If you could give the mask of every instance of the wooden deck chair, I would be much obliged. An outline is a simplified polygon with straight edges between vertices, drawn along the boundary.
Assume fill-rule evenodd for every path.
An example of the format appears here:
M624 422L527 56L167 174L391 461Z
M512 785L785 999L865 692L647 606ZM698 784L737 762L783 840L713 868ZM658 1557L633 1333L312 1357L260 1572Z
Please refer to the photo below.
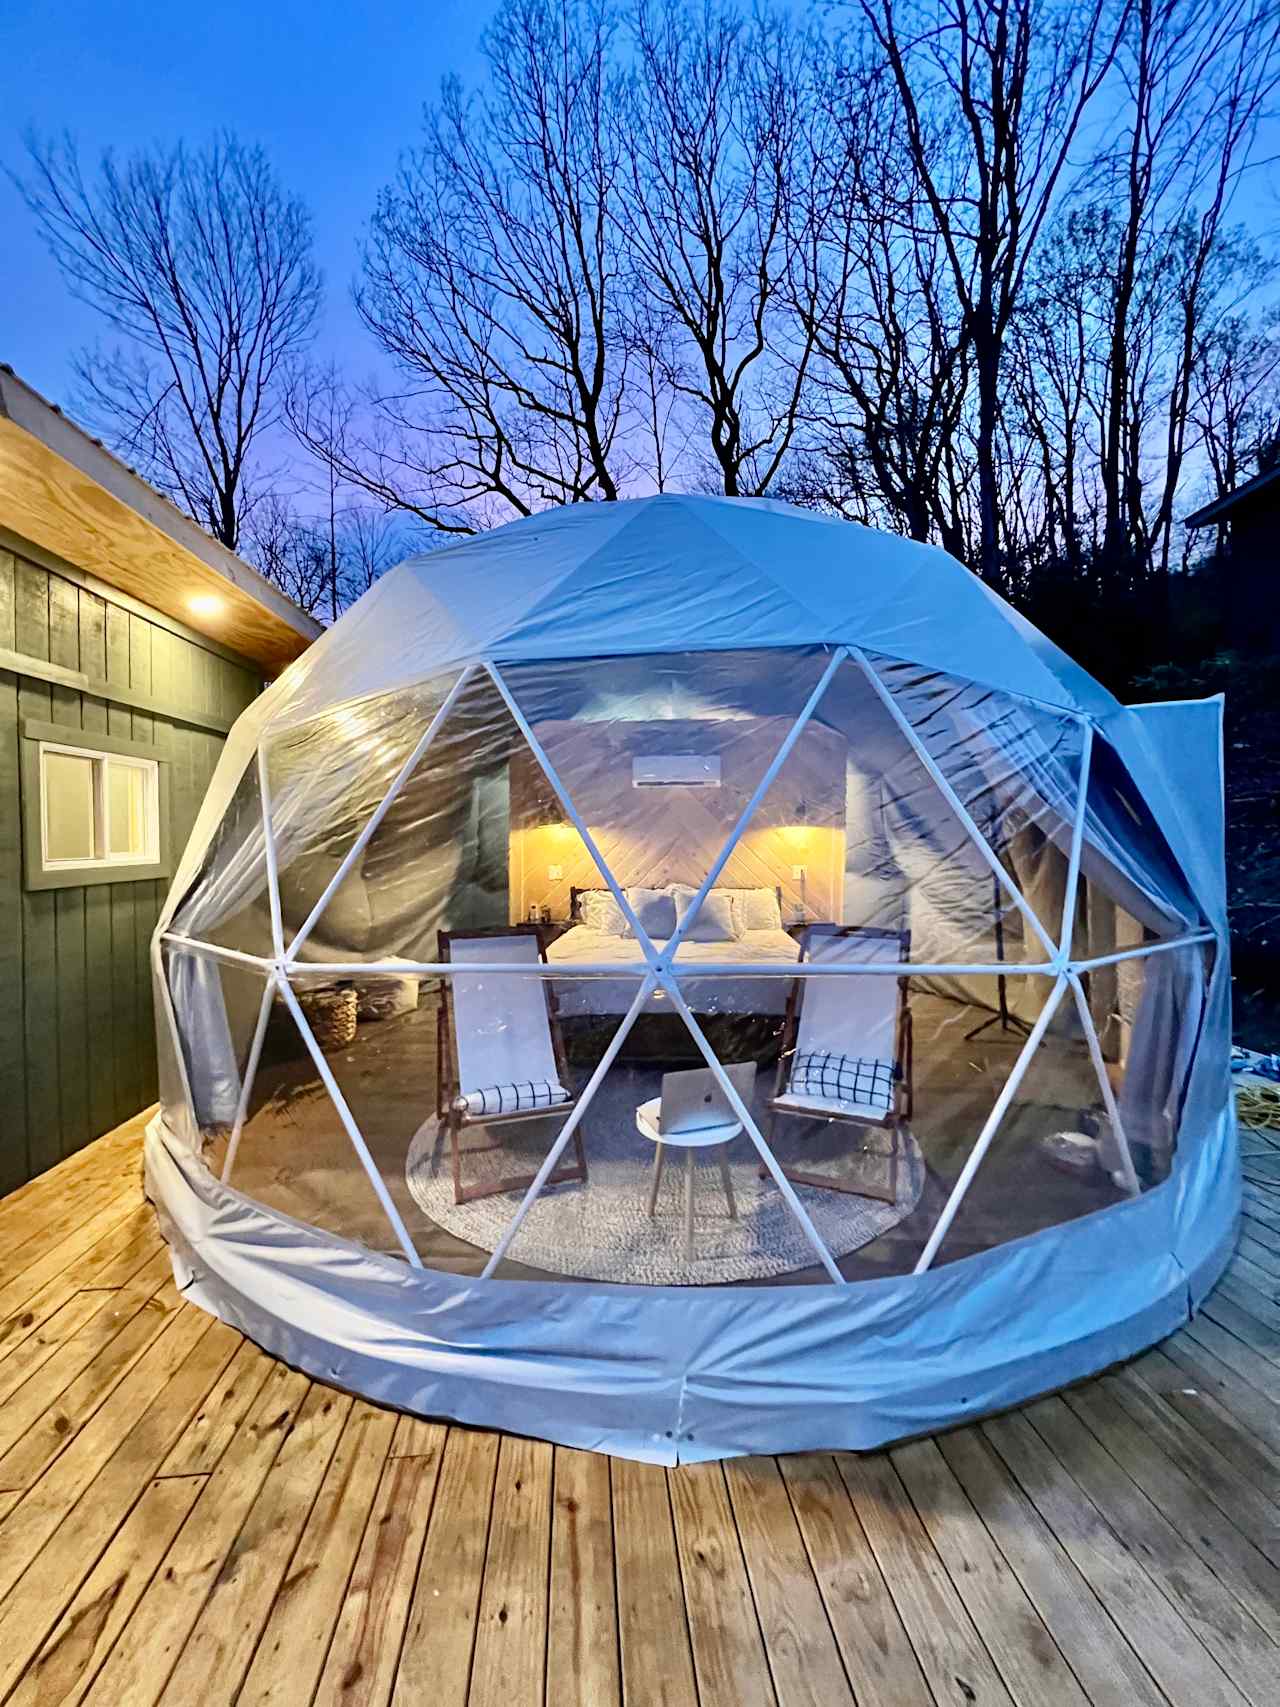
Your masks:
M455 1202L461 1203L501 1193L527 1190L534 1174L505 1176L494 1183L463 1185L459 1139L463 1128L480 1125L490 1128L519 1121L568 1115L577 1100L571 1090L551 980L513 973L477 973L443 978L437 1021L438 1061L438 1115L449 1131ZM515 925L484 929L438 932L440 962L547 962L545 946L538 926ZM580 1126L572 1136L576 1159L553 1170L546 1183L586 1182L587 1170Z
M851 974L844 978L795 978L786 1009L776 1083L770 1103L770 1144L781 1116L886 1129L891 1135L887 1186L875 1181L847 1181L822 1174L784 1169L792 1182L895 1202L897 1197L901 1131L912 1114L912 1030L907 977ZM799 959L828 963L841 960L856 962L907 961L911 933L815 924L802 935Z

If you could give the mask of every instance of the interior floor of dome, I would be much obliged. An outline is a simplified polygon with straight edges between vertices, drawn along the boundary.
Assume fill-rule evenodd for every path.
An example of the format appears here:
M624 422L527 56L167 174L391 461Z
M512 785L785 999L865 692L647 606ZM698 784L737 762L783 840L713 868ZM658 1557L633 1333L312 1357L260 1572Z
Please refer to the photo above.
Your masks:
M1059 1137L1104 1130L1106 1115L1084 1044L1065 1030L1047 1034L936 1259L950 1262L1123 1201L1123 1194L1103 1165L1065 1165ZM924 1172L894 1223L837 1258L839 1269L849 1280L911 1272L1022 1047L1025 1031L992 1023L977 1037L967 1035L993 1017L983 1006L914 989L914 1107L909 1129ZM400 1254L395 1237L333 1104L288 1022L278 1015L270 1029L234 1168L233 1186L269 1207L380 1252ZM491 1252L456 1235L424 1211L405 1177L414 1137L435 1123L437 1100L437 998L425 991L415 1012L359 1026L353 1043L326 1056L423 1264L458 1275L479 1275ZM560 1193L616 1193L627 1215L647 1200L651 1164L644 1144L636 1148L632 1170L602 1164L591 1174L593 1121L630 1121L632 1108L658 1093L662 1062L623 1058L609 1071L599 1105L584 1116L588 1181L556 1188ZM728 1260L721 1273L704 1255L687 1277L698 1284L793 1284L826 1280L822 1267L799 1256L784 1272L743 1272ZM813 1125L782 1119L776 1128L775 1151L787 1168L811 1166ZM571 1260L554 1272L522 1261L520 1236L497 1272L505 1278L610 1278L607 1273L580 1274ZM753 1113L766 1134L776 1064L759 1055ZM702 1164L698 1177L700 1231L719 1208L716 1169ZM832 1141L883 1148L885 1133L828 1126L818 1129L829 1152ZM560 1125L551 1119L522 1125L518 1165L530 1164L530 1134L540 1134L543 1155ZM208 1136L205 1155L214 1172L221 1171L226 1134ZM467 1132L463 1154L475 1144L503 1137L498 1127ZM667 1180L665 1213L678 1216L681 1204ZM744 1136L734 1145L738 1168L752 1160ZM573 1067L574 1089L580 1089L591 1069L589 1062ZM520 1192L492 1200L514 1214ZM671 1149L669 1174L680 1173L684 1159ZM1163 1164L1146 1157L1145 1184ZM660 1279L680 1278L663 1268Z

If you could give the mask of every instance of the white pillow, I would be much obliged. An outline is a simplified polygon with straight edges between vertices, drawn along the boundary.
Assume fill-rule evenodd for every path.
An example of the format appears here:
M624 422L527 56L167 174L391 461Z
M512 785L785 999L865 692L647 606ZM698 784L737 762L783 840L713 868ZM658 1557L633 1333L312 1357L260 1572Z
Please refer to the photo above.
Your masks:
M685 935L684 941L705 943L733 940L737 937L735 912L731 898L726 892L713 888L706 896L691 928ZM678 889L675 895L677 926L682 925L697 891Z
M627 935L628 927L626 917L613 894L607 890L581 890L578 896L578 907L580 921L584 928L598 933L621 937Z
M738 888L733 891L739 932L768 930L780 931L784 928L777 892L773 887L766 886L755 888Z
M715 940L730 940L740 938L743 928L737 890L721 886L715 886L709 891L703 910L714 897L728 904L730 921L730 939L719 938ZM681 922L696 891L694 886L678 883L670 886L676 902L678 916Z
M676 903L669 890L638 888L627 888L625 893L642 929L652 941L667 940L673 935L676 927Z

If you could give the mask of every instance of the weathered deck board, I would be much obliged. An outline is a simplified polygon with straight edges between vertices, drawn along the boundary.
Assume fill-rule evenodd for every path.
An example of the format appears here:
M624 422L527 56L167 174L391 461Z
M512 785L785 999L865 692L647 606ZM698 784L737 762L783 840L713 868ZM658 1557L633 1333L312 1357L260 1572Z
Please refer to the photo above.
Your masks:
M781 1707L824 1707L853 1699L785 1486L774 1458L731 1459L724 1470L769 1662Z
M154 1480L146 1486L120 1529L25 1672L10 1701L10 1707L39 1707L45 1702L77 1703L119 1638L134 1609L204 1486L205 1477L193 1476Z
M830 1455L806 1454L783 1458L779 1462L824 1604L856 1701L892 1701L896 1707L931 1707L933 1700L901 1619L834 1462Z
M467 1699L499 1448L499 1437L474 1431L450 1430L440 1469L433 1508L421 1559L409 1614L392 1699L400 1707L426 1700L448 1707Z
M391 1413L291 1372L177 1296L140 1185L138 1119L0 1203L0 1703L7 1707L253 1703L257 1707L527 1707L839 1707L1272 1707L1280 1660L1280 1196L1265 1182L1268 1146L1254 1145L1244 1236L1227 1278L1196 1321L1126 1367L987 1422L876 1454L811 1454L662 1469Z
M501 1701L512 1707L528 1707L543 1700L549 1575L553 1448L544 1442L504 1436L499 1454L468 1699L482 1702Z
M671 1511L668 1476L658 1467L616 1459L610 1464L614 1517L614 1543L624 1701L651 1700L658 1707L697 1707L697 1691Z
M669 1478L688 1620L701 1707L772 1707L776 1700L768 1660L721 1465L715 1464L684 1465Z
M978 1430L965 1427L942 1436L938 1443L942 1455L1074 1672L1093 1707L1161 1707L1164 1700L1152 1678L1026 1493Z
M312 1384L283 1441L227 1557L217 1575L164 1691L156 1699L181 1707L195 1707L238 1693L271 1610L284 1584L293 1554L334 1454L352 1406L351 1398Z
M151 1584L99 1674L90 1699L101 1702L153 1700L164 1687L202 1609L221 1566L228 1556L309 1387L304 1377L281 1367L268 1375L250 1412L204 1487Z
M938 1701L950 1707L981 1702L986 1707L1012 1707L1011 1698L887 1454L865 1456L842 1453L836 1457L840 1472L884 1577L890 1585L924 1674Z
M613 1561L613 1516L608 1459L597 1454L558 1447L555 1456L547 1665L547 1700L568 1707L620 1707L621 1683L617 1634L617 1611Z
M300 1698L309 1700L320 1677L333 1628L338 1616L396 1422L395 1415L358 1400L352 1407L320 1490L269 1615L240 1696L240 1702L283 1707Z
M432 1438L418 1441L425 1449L413 1455L393 1455L388 1458L370 1512L352 1575L335 1625L315 1699L319 1707L387 1707L397 1674L407 1609L411 1601L433 1503L447 1430L444 1425L425 1424Z
M1019 1707L1086 1707L1086 1698L1068 1663L962 1489L934 1440L914 1442L891 1453L892 1461L956 1589Z

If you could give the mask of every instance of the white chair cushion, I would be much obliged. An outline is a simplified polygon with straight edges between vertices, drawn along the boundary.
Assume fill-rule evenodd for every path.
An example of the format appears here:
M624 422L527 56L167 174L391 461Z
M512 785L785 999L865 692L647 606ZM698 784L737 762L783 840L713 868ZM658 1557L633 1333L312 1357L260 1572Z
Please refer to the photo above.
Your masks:
M477 1115L496 1115L530 1111L552 1107L570 1100L570 1094L556 1081L539 1080L493 1086L464 1093L454 1100L455 1111Z
M822 1051L795 1055L787 1088L788 1099L804 1099L824 1106L845 1110L889 1112L893 1105L895 1069L892 1061Z

